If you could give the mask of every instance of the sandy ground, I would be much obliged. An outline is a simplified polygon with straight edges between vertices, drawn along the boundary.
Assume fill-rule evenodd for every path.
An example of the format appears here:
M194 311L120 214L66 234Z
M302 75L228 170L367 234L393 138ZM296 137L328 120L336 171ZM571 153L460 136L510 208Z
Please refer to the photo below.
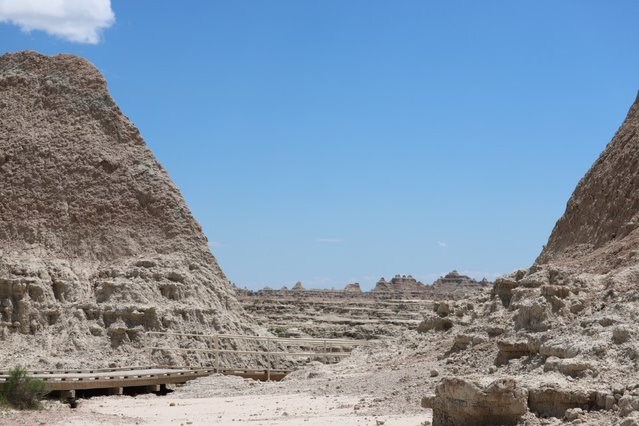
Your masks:
M405 426L418 426L431 419L431 414L425 411L422 415L370 415L358 412L354 408L360 402L360 398L338 395L319 397L308 394L285 394L281 395L249 395L228 397L184 398L168 396L142 396L134 397L120 396L98 397L82 401L77 409L72 410L66 405L50 402L45 409L38 412L4 412L0 417L0 425L68 425L72 426L89 425L138 425L142 424L165 425L237 425L242 424L278 426L306 425L310 426L329 425L362 426L374 425Z
M338 364L327 366L316 362L292 374L281 382L260 382L232 376L213 375L195 380L175 389L167 395L109 396L80 399L78 409L70 409L68 405L53 401L47 401L44 409L37 412L0 411L0 425L129 425L142 424L165 425L236 425L240 424L288 426L292 425L397 426L427 426L432 420L432 411L420 407L421 398L432 390L438 378L430 377L431 363L438 351L429 348L424 354L419 348L409 352L410 363L403 359L397 343L386 342L374 348L359 350Z

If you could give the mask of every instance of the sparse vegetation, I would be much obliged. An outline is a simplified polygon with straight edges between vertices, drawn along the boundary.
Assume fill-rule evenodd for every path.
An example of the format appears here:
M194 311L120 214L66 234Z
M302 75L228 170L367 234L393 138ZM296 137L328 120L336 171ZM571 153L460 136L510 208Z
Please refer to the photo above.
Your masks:
M29 377L26 369L21 366L17 366L9 371L9 375L0 394L0 405L9 405L18 409L37 409L41 407L40 399L47 393L45 382L37 378Z
M284 327L277 327L271 330L271 332L277 336L281 336L287 333L288 329Z

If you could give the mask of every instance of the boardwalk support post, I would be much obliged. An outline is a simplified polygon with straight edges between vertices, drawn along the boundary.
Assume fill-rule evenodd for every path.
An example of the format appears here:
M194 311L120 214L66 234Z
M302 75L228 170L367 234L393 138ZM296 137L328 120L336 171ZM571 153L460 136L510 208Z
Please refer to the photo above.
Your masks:
M271 339L267 338L266 346L267 348L267 381L271 381L271 359L272 361L271 354Z
M219 336L217 334L215 335L214 336L215 358L215 373L219 373L220 371L220 358L219 354L220 350L219 340Z

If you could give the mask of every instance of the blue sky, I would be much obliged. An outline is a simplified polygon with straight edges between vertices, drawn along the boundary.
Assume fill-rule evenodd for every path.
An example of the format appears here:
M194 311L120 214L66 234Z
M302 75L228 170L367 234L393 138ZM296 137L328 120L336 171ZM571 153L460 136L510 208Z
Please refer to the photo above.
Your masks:
M231 281L251 288L288 285L300 280L308 287L341 287L356 280L369 289L379 277L409 273L427 282L453 269L488 278L530 265L541 250L575 186L612 137L639 90L639 1L422 1L328 0L179 2L159 0L113 1L89 0L81 4L90 9L73 12L73 0L67 10L69 25L59 25L60 15L38 7L43 0L25 0L31 10L9 10L5 0L0 0L0 48L4 51L29 49L51 54L68 51L88 58L104 72L115 100L140 129L147 142L175 180L211 242L213 251Z

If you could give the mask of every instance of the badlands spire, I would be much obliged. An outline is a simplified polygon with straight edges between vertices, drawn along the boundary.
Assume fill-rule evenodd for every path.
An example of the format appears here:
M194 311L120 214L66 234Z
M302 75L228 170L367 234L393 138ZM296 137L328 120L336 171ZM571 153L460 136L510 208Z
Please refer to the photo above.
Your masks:
M0 362L10 358L12 362L73 364L79 353L92 354L85 359L97 364L115 360L124 362L123 355L136 353L141 346L142 333L147 330L255 332L236 300L226 278L209 249L206 238L174 183L148 147L133 124L125 117L109 94L105 79L95 67L84 59L70 55L45 56L34 52L18 52L0 57L0 340ZM24 351L26 360L15 359L15 351Z

